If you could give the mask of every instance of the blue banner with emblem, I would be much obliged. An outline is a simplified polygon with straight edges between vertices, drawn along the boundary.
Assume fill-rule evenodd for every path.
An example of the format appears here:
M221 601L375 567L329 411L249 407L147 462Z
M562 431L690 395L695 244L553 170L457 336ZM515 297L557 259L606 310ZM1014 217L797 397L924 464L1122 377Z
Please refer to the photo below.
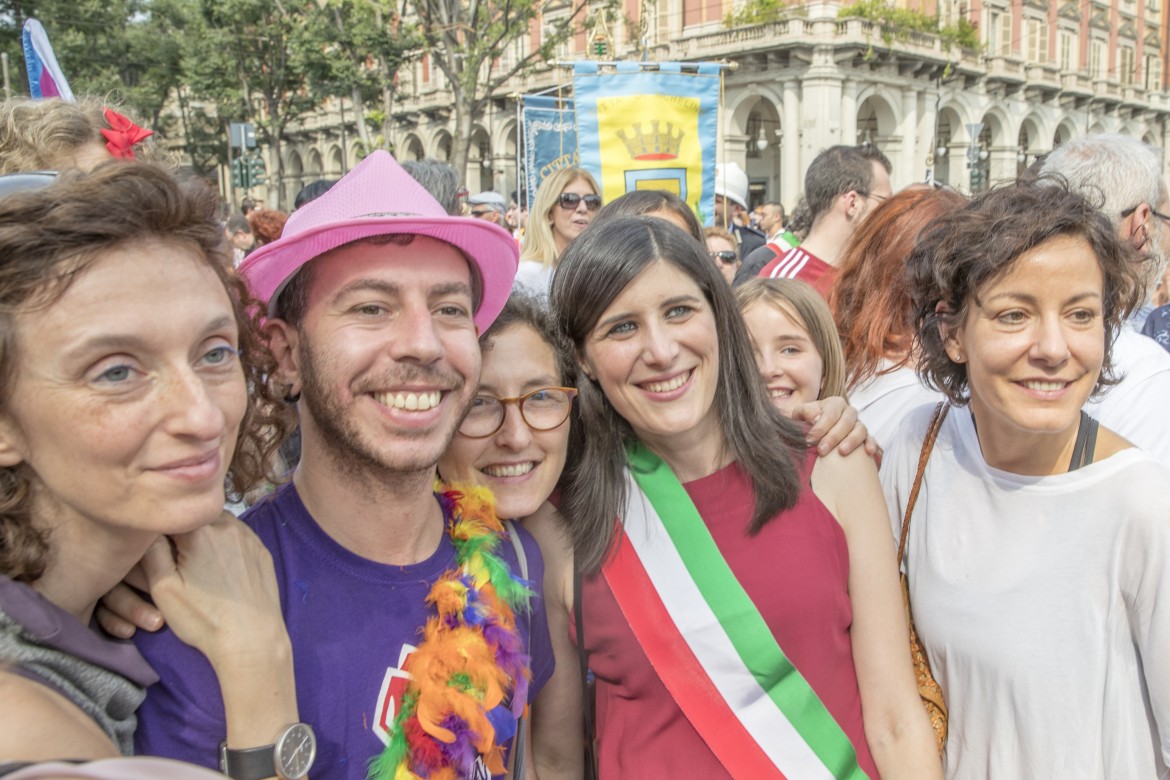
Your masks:
M714 195L721 66L717 63L688 64L686 73L681 63L658 63L656 71L644 70L637 62L617 62L613 71L601 72L598 63L586 61L574 64L574 94L580 164L599 181L605 203L636 189L665 190L674 193L692 207L702 224L711 224L714 212Z
M574 105L572 100L548 96L524 96L523 101L523 115L525 181L527 192L527 204L530 210L537 191L543 180L560 168L578 166L577 133L574 121Z

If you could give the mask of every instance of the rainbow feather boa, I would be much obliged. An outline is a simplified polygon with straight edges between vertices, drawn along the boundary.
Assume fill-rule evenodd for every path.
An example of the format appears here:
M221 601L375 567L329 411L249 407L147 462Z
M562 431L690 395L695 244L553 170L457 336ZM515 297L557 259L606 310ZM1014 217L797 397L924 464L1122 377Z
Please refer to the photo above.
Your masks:
M447 530L456 550L456 567L439 576L426 600L437 611L423 629L422 641L403 666L412 677L394 722L392 739L382 754L373 761L368 775L371 780L455 780L473 777L479 760L492 775L505 773L503 743L512 737L526 701L530 671L524 644L515 622L514 608L527 606L532 593L526 582L512 574L506 562L496 553L504 532L487 487L436 484L435 492L447 522Z

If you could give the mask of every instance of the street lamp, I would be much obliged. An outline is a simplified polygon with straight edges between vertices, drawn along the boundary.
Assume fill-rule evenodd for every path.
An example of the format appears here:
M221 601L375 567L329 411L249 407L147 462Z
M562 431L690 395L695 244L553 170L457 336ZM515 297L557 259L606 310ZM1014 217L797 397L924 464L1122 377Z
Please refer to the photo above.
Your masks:
M967 161L966 166L969 171L970 189L975 192L982 188L982 176L981 161L987 157L987 153L980 148L979 138L984 128L984 123L967 123L966 128L970 141L967 150Z

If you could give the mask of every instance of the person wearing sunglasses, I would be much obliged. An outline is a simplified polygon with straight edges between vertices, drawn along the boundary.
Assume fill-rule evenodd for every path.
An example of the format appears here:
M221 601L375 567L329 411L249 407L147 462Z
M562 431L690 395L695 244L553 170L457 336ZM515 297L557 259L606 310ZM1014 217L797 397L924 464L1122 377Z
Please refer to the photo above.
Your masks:
M736 241L734 236L726 230L716 227L704 229L705 243L710 257L724 278L731 284L741 264Z
M578 663L569 633L573 562L568 530L548 501L560 479L567 457L571 427L569 419L576 394L576 370L571 351L539 299L523 292L514 292L492 326L481 336L482 366L479 388L468 413L437 466L441 480L485 485L493 492L498 516L518 520L539 542L544 564L544 596L556 665L549 682L541 690L532 706L533 758L540 778L581 778L583 750L581 723L582 705Z
M507 205L503 196L493 191L486 191L475 194L469 198L470 214L471 216L503 227L503 215L506 209Z
M547 295L552 275L559 258L569 243L591 223L601 205L600 188L591 174L581 168L571 167L556 171L542 182L534 200L515 284L516 288L525 288L540 295Z

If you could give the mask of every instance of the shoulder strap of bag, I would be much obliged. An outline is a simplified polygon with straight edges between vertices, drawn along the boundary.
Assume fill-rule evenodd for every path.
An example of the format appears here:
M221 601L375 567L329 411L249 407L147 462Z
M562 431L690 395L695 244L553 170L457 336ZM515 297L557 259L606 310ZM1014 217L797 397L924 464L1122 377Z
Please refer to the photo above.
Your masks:
M523 780L525 773L526 729L526 717L522 716L517 722L517 731L513 741L511 779L516 780ZM523 543L519 536L515 523L509 519L505 519L504 524L516 554L521 577L525 580L529 579L527 558ZM525 608L531 617L531 602ZM530 634L531 627L529 624L529 631L526 635Z
M526 580L529 578L528 571L528 564L525 550L522 541L519 536L514 521L506 519L504 523L518 560L521 577Z
M1068 470L1073 471L1093 463L1095 455L1095 446L1100 423L1082 410L1078 429L1078 433L1074 445L1074 449Z
M932 419L922 446L916 474L907 503L902 523L897 556L897 562L900 569L904 556L905 545L907 541L911 515L917 500L923 479L926 465L943 422L950 408L949 403L944 400L936 406Z
M595 745L596 735L594 721L593 698L589 689L588 670L588 658L585 639L583 616L583 579L581 571L575 560L574 564L573 609L576 633L585 723L585 780L597 780L599 772Z

